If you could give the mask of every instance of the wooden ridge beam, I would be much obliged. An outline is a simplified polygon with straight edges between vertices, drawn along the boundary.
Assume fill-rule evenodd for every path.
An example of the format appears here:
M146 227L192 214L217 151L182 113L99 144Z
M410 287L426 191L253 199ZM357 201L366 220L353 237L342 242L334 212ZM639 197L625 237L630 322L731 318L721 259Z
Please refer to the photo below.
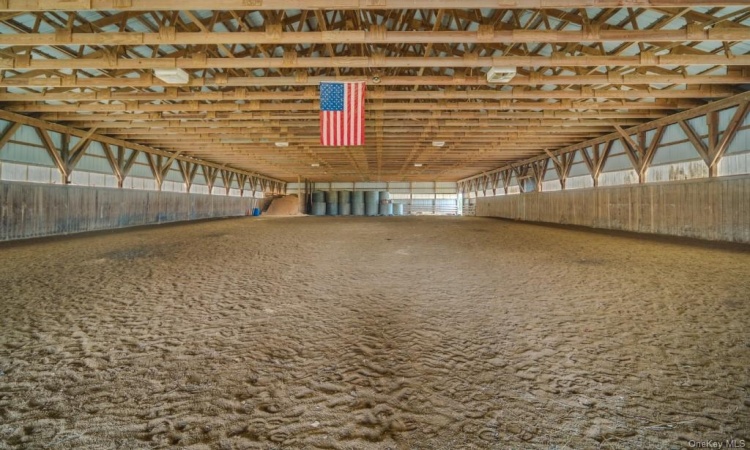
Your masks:
M0 58L0 69L58 70L62 69L137 70L162 68L203 69L264 69L319 68L415 68L423 67L442 68L481 68L499 66L528 67L589 67L612 66L642 67L696 65L707 66L723 65L750 66L750 55L719 55L671 54L661 55L645 52L639 55L631 56L614 55L582 56L575 55L535 56L453 57L428 56L422 57L365 56L302 57L246 58L208 58L204 54L189 58L119 58L113 55L107 58L65 59L28 59L28 55L12 58Z
M339 81L344 82L364 81L370 86L484 86L488 84L484 76L471 76L463 77L426 75L421 77L415 76L381 76L378 83L374 83L371 77L352 76L264 77L196 77L180 87L256 87L279 86L316 86L323 82ZM559 75L545 76L534 74L529 76L519 74L504 85L513 86L564 85L609 85L698 84L702 85L717 84L736 84L747 83L750 78L750 70L741 67L725 75L691 75L681 74L667 75L621 74ZM138 78L93 77L87 78L73 76L33 78L22 75L11 77L0 77L0 87L110 87L148 87L157 86L168 87L173 86L158 79L149 74L145 74Z
M655 119L663 117L661 113L649 111L611 112L604 111L584 112L575 112L559 110L537 112L533 111L505 112L492 111L486 112L445 112L441 111L427 112L383 112L382 120L400 120L398 124L404 124L403 119L409 119L409 122L422 123L427 120L439 125L462 121L467 124L485 124L515 122L522 124L527 120L537 121L532 123L545 124L551 121L562 120L566 123L581 124L590 119L592 124L604 119L638 120L651 118ZM310 120L317 121L320 113L306 113L274 114L263 112L231 112L212 114L208 112L170 114L162 112L142 113L133 113L122 111L113 111L88 114L64 113L50 113L42 114L37 118L48 121L93 122L103 128L107 127L107 122L122 123L138 120L159 121L180 121L183 125L197 123L206 124L206 119L219 122L223 120L232 121L278 121L279 125L295 121Z
M513 9L554 8L640 8L673 7L686 8L704 6L741 6L745 4L742 0L411 0L407 2L400 0L215 0L210 3L210 8L239 11L250 10L282 10L289 9L316 10L339 9L343 10L412 9L498 8ZM109 10L132 11L189 10L203 10L208 6L204 0L23 0L3 0L0 4L0 11L44 11L53 10L62 11Z
M631 109L668 110L683 110L702 105L697 101L690 99L658 99L649 103L637 102L615 101L599 103L575 103L569 100L553 103L528 101L524 102L506 100L482 102L435 102L403 103L389 102L366 104L366 111L479 111L568 110L572 109L589 110L627 110ZM94 112L115 111L149 111L153 112L178 111L217 111L230 112L253 111L319 111L319 101L312 101L303 103L270 103L252 102L245 104L230 102L212 103L186 102L178 104L154 104L146 102L129 102L118 104L103 104L99 103L83 104L60 104L56 105L27 103L11 104L4 106L4 110L22 112L61 112L90 111Z
M595 98L612 99L671 98L684 98L688 99L729 97L738 94L734 89L723 86L707 86L697 89L672 90L660 89L630 89L626 90L608 89L593 89L587 88L545 91L533 90L516 90L508 91L486 90L457 91L453 90L435 91L410 91L372 90L367 92L368 99L400 100L469 100L476 99L499 100L534 99L590 99ZM162 93L138 92L112 92L108 91L77 93L64 92L56 93L44 93L0 94L0 100L8 102L57 101L79 102L90 101L156 101L160 100L181 101L233 101L237 100L282 101L316 100L320 97L317 90L307 88L303 91L281 92L256 92L243 89L221 92L185 92L173 90Z
M612 124L629 124L636 125L643 122L639 120L629 119L614 121L605 121L600 119L575 121L552 118L548 119L536 119L478 120L415 120L407 122L399 120L385 120L382 125L392 130L409 130L413 128L423 129L430 132L453 128L463 130L470 128L479 132L505 131L504 128L512 127L516 128L520 127L536 129L542 127L549 128L549 133L553 133L575 130L599 130L603 129L612 130ZM234 119L203 121L198 120L185 122L178 120L151 120L147 122L133 121L126 117L118 121L94 119L84 117L87 121L81 121L75 126L84 128L97 127L101 130L112 129L151 129L158 126L157 132L176 130L202 129L213 133L251 129L278 131L282 128L309 128L319 130L318 120L296 121L273 121L269 122L241 121ZM366 124L366 127L375 129L375 124Z
M529 30L523 29L482 31L432 31L348 30L293 32L178 32L166 26L167 32L143 33L134 32L70 33L29 33L0 35L0 46L84 45L108 46L135 45L227 45L251 43L255 45L340 44L451 44L455 43L508 44L518 43L639 42L655 43L688 41L692 42L709 41L739 41L747 39L747 28L711 28L707 29L690 27L674 30L631 30L586 28L575 31L541 30Z

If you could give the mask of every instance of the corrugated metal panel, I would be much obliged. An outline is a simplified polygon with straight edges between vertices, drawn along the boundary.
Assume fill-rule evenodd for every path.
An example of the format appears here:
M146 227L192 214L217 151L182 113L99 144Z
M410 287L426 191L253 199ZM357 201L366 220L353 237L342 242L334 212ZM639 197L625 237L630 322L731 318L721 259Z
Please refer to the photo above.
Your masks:
M661 143L667 145L672 143L684 141L688 139L683 130L679 125L675 124L671 124L666 127L665 128Z
M581 176L569 177L566 181L566 190L575 189L589 188L593 187L593 180L590 175Z
M700 160L702 161L700 156L689 141L684 143L671 145L662 147L657 150L652 161L652 165L661 165L671 163L687 161Z
M14 142L9 142L0 153L0 159L11 162L28 164L33 165L38 165L48 167L56 167L53 161L49 156L46 150L42 148Z
M726 156L718 163L718 176L724 176L746 174L750 173L750 153L742 153L740 154L735 154Z
M738 153L742 153L750 150L750 128L742 130L739 130L727 149L726 152L727 154ZM750 114L747 115L750 117Z
M629 158L623 153L616 155L611 155L606 161L602 170L603 173L610 172L617 172L633 168Z
M719 111L718 115L719 119L719 129L724 131L729 124L731 120L737 109L737 106L729 108Z
M177 167L176 168L176 164L173 164L171 168L167 173L165 179L165 181L170 181L182 184L183 182L183 178L181 173Z
M52 183L55 177L59 182L61 177L59 172L55 169L47 167L33 166L28 166L27 175L27 181L31 182L42 183Z
M561 190L561 185L558 179L554 181L544 181L542 184L542 191L547 192Z
M631 169L629 170L624 170L613 172L601 173L599 180L599 186L614 186L632 184L638 184L638 177L636 171Z
M698 136L708 135L708 129L705 117L695 117L697 118L690 119L686 121L691 127Z
M85 171L94 172L102 174L112 174L112 170L108 162L105 158L96 156L92 156L88 155L83 156L77 165L74 173L77 171Z
M574 162L571 167L569 175L569 178L574 177L586 175L588 176L589 172L588 168L582 160L581 162ZM579 152L577 152L577 159L582 159Z
M206 186L207 184L204 175L201 170L198 170L195 175L193 182L193 186L200 185Z
M86 155L95 157L104 158L106 159L105 153L100 142L92 141L88 146L86 151Z
M646 182L652 182L675 181L708 177L708 168L702 160L697 161L683 162L665 165L656 165L649 168L646 178Z

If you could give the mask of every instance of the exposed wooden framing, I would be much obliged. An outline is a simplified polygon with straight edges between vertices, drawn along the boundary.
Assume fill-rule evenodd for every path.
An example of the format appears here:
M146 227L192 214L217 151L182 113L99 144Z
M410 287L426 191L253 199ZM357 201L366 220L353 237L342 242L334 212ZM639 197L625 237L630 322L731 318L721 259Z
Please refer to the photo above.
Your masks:
M507 165L490 172L486 172L460 180L459 185L462 190L469 192L478 179L485 179L495 173L503 173L508 170L513 170L519 180L531 171L538 177L540 164L545 164L549 157L557 167L562 167L562 158L574 158L576 153L580 153L592 177L595 187L598 186L598 179L615 141L620 140L623 144L625 151L638 175L640 184L645 182L647 171L655 154L660 147L665 130L668 125L677 124L683 129L689 141L709 168L709 176L716 176L717 165L750 111L750 93L745 93L707 105L627 129L615 125L616 131L605 136L570 146L554 152L547 150L545 157L534 157L521 162ZM704 118L709 126L708 145L704 143L687 121L694 118ZM725 130L718 130L717 112L735 107L735 111ZM654 135L648 140L645 133L655 129ZM519 182L522 192L526 192L524 182ZM560 174L561 186L565 184Z
M652 138L650 143L646 145L646 133L642 131L638 134L639 143L637 142L618 125L614 126L620 135L620 139L623 143L626 153L638 175L639 183L645 183L646 173L650 165L656 150L661 142L665 128L665 126L656 127L656 133Z
M14 112L30 115L31 126L64 133L58 152L68 176L91 141L101 142L121 186L125 160L145 152L160 187L176 161L188 191L199 166L228 186L284 192L284 180L342 181L391 180L415 181L456 180L478 173L473 192L498 193L513 173L535 178L541 190L545 170L553 166L564 189L576 151L580 151L596 183L614 138L621 139L642 182L660 141L645 141L665 124L643 129L644 123L705 105L705 100L731 101L750 84L750 55L746 50L750 9L741 0L730 4L745 8L724 9L729 3L717 0L423 0L403 2L392 0L222 0L212 5L193 0L0 0L0 22L6 31L0 37L0 119ZM365 145L358 148L326 148L319 145L319 82L357 80L367 83ZM687 135L713 173L743 118L744 108L726 134L720 131L715 113L708 112L708 144L701 148L703 137ZM511 66L518 72L508 83L488 84L485 74L491 66ZM183 68L189 76L184 84L171 85L155 76L155 68ZM57 122L55 130L34 120ZM273 146L278 141L289 142L288 148ZM432 147L434 141L445 141L445 147ZM72 146L73 135L83 139Z
M181 87L258 87L281 86L318 86L321 82L342 81L347 82L364 81L373 86L486 86L487 82L484 76L463 77L443 76L380 76L377 84L372 81L372 77L364 76L342 76L335 77L328 76L292 77L223 77L219 79L212 77L193 78ZM507 83L508 86L566 85L627 85L638 86L654 84L671 84L708 85L715 84L728 85L746 82L750 76L750 72L745 67L724 75L648 74L635 73L598 75L592 74L578 76L562 75L540 75L528 76L519 74ZM156 86L167 87L172 86L147 73L138 78L117 78L105 77L83 78L75 76L48 76L36 78L19 75L10 77L0 75L0 87L28 86L33 87L149 87Z
M545 153L549 155L558 176L559 181L563 190L566 188L566 182L570 172L575 155L574 153L570 153L564 154L557 156L552 154L549 150L545 149Z
M218 168L211 167L203 165L201 168L208 187L209 194L213 194L213 189L217 176L222 169Z
M529 67L554 67L558 66L575 67L622 66L637 67L645 67L695 65L723 65L746 66L750 65L750 55L720 55L666 54L668 55L610 56L579 55L569 56L501 56L468 58L446 57L337 57L255 58L168 58L52 59L0 58L0 69L57 70L61 69L132 70L164 68L199 69L277 69L310 68L395 68L428 66L438 68L482 68L498 66Z
M547 171L548 163L549 159L542 159L531 164L531 172L533 176L535 183L535 190L540 193L543 189L543 182Z
M583 41L596 43L603 42L670 42L688 40L693 42L708 41L737 41L747 38L747 31L739 28L686 29L676 30L630 30L610 29L570 31L546 30L492 30L492 34L464 31L386 31L344 30L312 32L194 32L144 33L128 32L74 33L66 34L62 40L58 33L45 33L0 35L0 46L33 46L66 44L71 45L97 45L101 46L132 45L224 45L252 43L256 45L325 44L448 44L457 42L490 44L495 43L577 43ZM225 53L231 54L225 46Z
M22 124L13 122L9 122L5 129L0 137L0 152L6 144L13 136L17 131Z
M200 165L186 161L182 161L178 160L178 165L184 181L186 188L186 192L190 192L195 176ZM243 174L242 177L247 177L247 175Z
M66 164L51 138L46 128L34 127L35 132L36 131L48 154L55 164L56 167L61 174L61 178L64 184L70 184L70 174L67 169L68 169Z
M633 99L656 98L720 98L735 95L736 91L728 88L713 86L708 86L702 89L686 90L645 90L639 89L621 90L577 89L536 92L518 91L494 91L488 90L423 92L387 91L375 91L370 93L370 98L381 98L389 100L437 100L442 99L461 100L484 99L490 100L541 99ZM54 101L59 100L74 102L105 100L110 101L153 101L157 100L186 101L255 100L260 101L278 100L282 101L317 100L319 93L310 91L284 92L273 93L240 91L224 92L182 92L154 93L113 93L105 92L71 93L44 93L2 94L2 100L8 102Z
M413 0L408 2L408 7L416 9L466 8L506 8L510 9L535 8L610 8L633 7L674 7L713 6L742 6L742 2L738 0ZM0 11L95 10L146 11L175 10L198 10L206 8L205 1L200 0L12 0L5 0L0 6ZM350 10L371 9L391 9L404 8L404 2L397 0L235 0L222 0L213 5L218 8L237 11L250 10L272 10L295 9L317 10L334 9Z
M506 111L510 109L521 111L535 111L539 110L566 111L576 108L587 110L640 110L647 108L654 110L671 110L700 106L699 102L689 99L660 99L647 103L622 101L618 102L572 104L572 101L552 103L544 103L533 101L507 100L479 102L475 101L468 102L424 101L420 103L409 103L389 102L366 104L366 111ZM4 109L16 112L70 112L139 111L162 112L173 111L200 112L286 111L319 111L319 105L317 101L293 103L264 103L255 101L247 104L237 104L233 102L211 103L186 102L179 104L153 104L149 102L136 102L121 104L103 104L99 103L81 104L10 104Z
M16 123L33 127L39 131L40 137L50 152L61 173L65 174L65 166L57 151L53 151L55 148L47 132L48 130L64 134L83 137L89 134L88 132L69 127L51 123L6 111L0 109L0 119ZM217 164L184 156L174 156L174 153L139 144L94 133L89 135L89 140L96 141L113 145L117 145L149 154L170 158L175 157L173 158L200 164L204 166L218 169L222 168L227 169L229 168ZM249 175L269 180L270 181L284 183L279 180L270 179L257 174L243 172ZM233 171L238 171L235 169L229 169Z

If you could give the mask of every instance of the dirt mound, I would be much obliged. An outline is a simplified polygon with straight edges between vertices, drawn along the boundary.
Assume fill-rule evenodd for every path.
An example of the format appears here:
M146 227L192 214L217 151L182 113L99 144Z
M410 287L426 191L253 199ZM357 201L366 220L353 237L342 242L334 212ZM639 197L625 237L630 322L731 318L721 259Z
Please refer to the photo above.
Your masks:
M288 195L274 198L263 215L280 216L299 215L299 198L295 195Z

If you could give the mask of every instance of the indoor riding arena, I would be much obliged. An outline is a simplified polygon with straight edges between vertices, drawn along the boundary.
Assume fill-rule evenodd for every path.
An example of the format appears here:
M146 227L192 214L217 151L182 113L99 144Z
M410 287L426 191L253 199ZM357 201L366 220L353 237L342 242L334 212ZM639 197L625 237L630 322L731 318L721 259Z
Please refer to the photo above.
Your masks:
M5 449L568 449L750 448L750 9L744 0L0 0L0 450Z

